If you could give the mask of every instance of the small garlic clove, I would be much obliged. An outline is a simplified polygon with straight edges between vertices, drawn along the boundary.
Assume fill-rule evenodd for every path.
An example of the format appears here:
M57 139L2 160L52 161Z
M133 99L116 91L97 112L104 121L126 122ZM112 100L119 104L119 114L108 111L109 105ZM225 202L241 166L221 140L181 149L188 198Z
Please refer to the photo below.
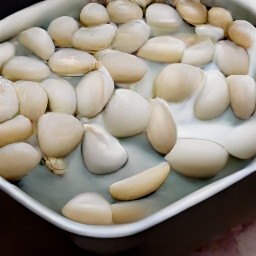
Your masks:
M177 135L177 129L168 105L163 99L158 98L150 100L150 102L152 107L151 116L150 120L147 127L147 136L150 143L156 151L162 154L167 154L173 147L176 141Z
M40 85L46 92L48 96L49 102L49 110L53 112L58 112L70 114L74 114L76 110L76 103L77 103L75 90L74 89L72 85L67 81L63 79L58 79L50 78L52 79L47 79L43 81Z
M116 138L109 134L106 130L101 127L97 125L85 124L84 126L85 132L83 142L83 157L85 164L89 171L96 174L106 174L114 172L121 168L128 160L128 155L126 151L119 142Z
M123 201L134 200L148 195L154 192L161 187L167 178L169 174L170 170L170 166L167 162L163 162L158 165L130 177L114 183L109 187L109 191L112 197L118 200Z
M79 222L84 224L99 225L105 225L112 224L112 214L110 204L100 195L96 193L84 193L76 196L67 203L62 209L62 214L66 217L74 221Z
M170 166L178 172L186 176L201 178L214 176L218 173L224 168L227 163L229 155L226 149L222 146L214 142L206 140L200 139L185 138L183 139L178 139L174 147L164 158L169 162Z
M45 164L48 168L51 171L55 174L57 175L61 175L65 173L66 171L67 165L64 161L63 159L59 158L48 157L44 157L45 163Z
M1 55L0 62L0 70L1 70L4 64L8 61L15 56L15 50L16 52L14 44L10 42L5 42L0 44L0 57Z
M213 42L219 41L219 40L224 38L224 32L223 28L222 28L208 24L205 24L201 25L197 25L195 29L196 34L199 36L206 36L210 38L214 41Z
M194 113L197 118L201 120L208 120L213 119L221 115L228 107L230 103L229 90L227 82L225 77L220 71L216 70L211 70L206 72L206 79L203 87L195 102L194 109Z
M151 107L149 102L143 97L139 94L135 92L128 89L116 89L114 93L110 99L103 113L103 119L107 129L113 135L117 137L126 137L135 135L143 132L146 128L150 118L151 112Z
M228 82L231 104L231 106L234 113L238 118L244 119L248 119L253 113L255 108L256 98L256 87L254 79L248 75L232 75L227 77L227 82Z
M152 0L131 0L131 2L133 2L142 7L143 8L147 7L149 5L154 1Z

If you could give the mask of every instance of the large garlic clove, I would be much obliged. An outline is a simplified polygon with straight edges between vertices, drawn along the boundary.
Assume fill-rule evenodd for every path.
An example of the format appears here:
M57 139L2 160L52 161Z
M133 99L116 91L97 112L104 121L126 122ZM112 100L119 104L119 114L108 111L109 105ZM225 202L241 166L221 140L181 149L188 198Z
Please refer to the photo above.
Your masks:
M152 107L151 116L150 120L147 127L147 136L150 143L156 151L162 154L167 154L173 147L176 141L177 135L177 129L168 105L165 101L159 98L150 100L150 102Z
M10 81L0 76L0 123L4 121L8 120L14 117L17 112L18 112L19 108L19 100L16 92L15 89Z
M21 115L18 115L12 119L4 122L0 123L0 147L2 147L9 144L26 140L32 133L32 125L29 119Z
M90 54L84 51L79 50L70 48L64 48L66 49L61 49L53 54L50 59L49 58L48 64L52 71L60 75L65 76L79 76L84 74L95 69L96 62L97 62L95 58Z
M167 63L173 63L180 62L185 48L185 44L180 40L174 37L170 36L158 36L160 37L155 37L148 40L138 51L136 55L145 59L152 61Z
M116 25L112 24L104 24L100 25L91 27L83 27L76 31L73 36L72 41L72 43L73 47L82 50L90 52L93 52L105 49L109 47L115 35L117 29Z
M72 85L67 81L63 79L55 79L51 78L53 79L47 79L43 81L40 85L46 92L48 96L49 102L49 106L50 111L55 112L60 112L70 114L74 114L76 110L76 103L77 103L75 90L74 89Z
M253 113L255 108L256 98L256 87L254 79L248 75L232 75L226 78L229 86L229 90L232 110L237 117L243 119L248 119Z
M40 161L41 159L41 153L29 144L22 142L17 142L19 143L15 143L7 145L1 148L0 149L0 176L1 176L9 180L18 180L29 173Z
M225 77L220 71L216 70L206 71L206 79L202 90L197 98L195 102L194 109L194 113L197 118L203 120L209 120L217 117L221 115L228 107L230 103L229 90L227 82Z
M14 83L14 85L19 99L20 105L20 113L29 119L33 122L37 122L37 121L41 115L42 116L45 112L47 108L48 101L48 97L44 89L42 89L38 83L31 81L18 81Z
M135 20L119 26L116 32L114 39L112 43L112 48L123 52L132 53L136 51L149 39L150 33L150 29L148 25L142 20Z
M116 89L110 100L106 106L105 110L103 112L103 116L104 122L107 128L111 134L117 137L126 137L135 135L143 132L146 128L150 118L151 112L151 107L148 101L139 94L135 92L128 89Z
M83 142L83 157L85 164L89 171L96 174L105 174L114 172L121 168L128 160L128 155L126 151L119 142L116 138L109 134L106 130L101 127L97 125L85 124L84 126L85 132Z
M103 65L108 71L110 74L113 80L118 83L133 83L138 81L142 79L146 73L147 71L147 66L144 62L144 61L133 55L119 51L106 49L107 50L100 51L95 54L95 56Z
M148 195L154 192L161 187L167 178L169 174L170 170L170 166L167 162L163 162L158 165L152 168L146 170L142 172L130 177L114 183L109 187L109 191L112 197L116 199L121 201L134 200Z
M219 41L219 40L224 38L224 32L223 28L222 28L208 24L204 24L202 25L197 25L195 29L196 34L199 36L205 36L211 38L214 42Z
M246 50L243 48L239 46L228 40L224 40L217 43L215 48L214 59L222 73L227 76L232 75L247 75L249 71L249 67L250 63L249 56Z
M72 45L72 38L74 33L79 29L79 25L78 23L73 17L69 16L61 16L51 21L51 22L48 27L47 31L56 46L63 47L71 47Z
M55 47L53 42L49 34L43 29L39 27L32 27L20 33L18 38L20 42L32 52L39 57L44 60L48 60L54 52L55 51Z
M9 42L5 42L0 44L0 57L1 55L0 62L0 70L1 70L4 64L9 60L15 56L15 47L13 43Z
M16 56L12 58L3 66L2 75L8 79L13 80L11 81L22 80L29 80L34 81L41 80L47 78L50 74L50 70L48 66L42 61L38 59L30 57L24 56Z
M112 214L110 204L100 195L96 193L84 193L76 196L67 203L62 209L62 214L66 217L74 221L79 222L84 224L99 225L105 225L112 224Z
M227 163L229 155L226 149L222 146L214 142L206 140L200 139L185 138L183 139L178 139L174 147L165 157L173 169L182 174L187 176L201 178L214 176L218 173L224 168Z
M84 132L83 126L78 119L71 115L63 113L50 112L41 116L38 122L38 134L39 144L43 154L48 157L53 157L60 158L65 156L75 149L82 140Z
M103 66L97 70L90 72L83 77L79 82L76 87L77 107L77 111L79 116L91 118L101 112L109 100L114 91L114 84L113 80L107 70Z
M45 164L48 168L51 171L55 174L57 175L61 175L65 173L66 171L67 165L63 159L62 158L48 157L44 157L45 163Z
M154 83L154 97L159 97L172 102L178 102L184 100L192 95L194 91L202 85L204 81L204 75L203 71L199 68L191 65L179 63L177 64L170 64L163 68L157 76Z
M140 19L143 17L143 13L141 8L138 5L127 0L115 0L117 1L113 1L107 4L107 10L109 15L110 21L111 21L118 24L126 23L130 21Z

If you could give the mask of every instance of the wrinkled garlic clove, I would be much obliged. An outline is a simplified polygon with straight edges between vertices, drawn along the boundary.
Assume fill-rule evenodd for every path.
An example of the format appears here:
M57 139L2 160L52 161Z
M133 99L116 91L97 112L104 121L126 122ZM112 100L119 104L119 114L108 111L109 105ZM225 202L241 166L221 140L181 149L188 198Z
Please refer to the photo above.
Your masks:
M45 164L48 168L51 171L55 174L57 175L61 175L65 173L66 171L67 165L64 161L63 159L59 158L48 157L44 157L45 163Z
M224 32L223 28L222 28L208 24L204 24L202 25L197 25L195 29L196 34L199 36L205 36L210 38L215 42L219 41L219 40L224 38Z
M167 178L169 174L170 170L170 166L167 162L163 162L158 165L130 177L114 183L109 187L109 191L112 197L118 200L123 201L134 200L148 195L154 192L161 187Z
M152 108L151 113L151 117L147 127L147 136L150 143L156 151L162 154L167 154L173 147L176 141L177 135L177 129L170 110L168 105L163 99L157 98L150 101Z
M72 38L74 33L79 29L79 25L78 23L73 17L69 16L61 16L51 21L51 22L48 27L47 31L56 46L61 47L71 47L72 45Z
M79 76L84 74L95 69L96 62L97 62L95 58L90 54L84 51L79 50L70 48L64 48L66 49L61 49L54 53L51 57L48 62L48 64L52 71L60 75L65 76Z
M95 125L85 124L84 126L85 132L83 142L83 156L84 162L89 171L96 174L106 174L114 172L121 168L128 160L128 155L126 151L119 142L116 138L109 134L106 130L99 126ZM95 156L99 156L96 159Z
M61 158L67 155L75 149L82 140L84 132L83 126L78 119L71 115L63 113L50 112L41 116L38 122L38 138L40 147L44 156L49 157Z
M208 120L213 119L221 115L228 107L230 103L229 90L227 82L225 77L220 71L216 70L210 70L205 73L206 77L204 85L200 93L195 102L194 109L194 113L197 118L201 120Z
M1 148L0 149L0 176L1 176L9 180L13 180L13 181L21 179L22 177L26 175L40 162L41 158L41 153L29 144L22 142L17 142L19 143L15 143L7 145Z
M32 134L32 125L29 119L21 115L18 115L12 119L4 122L0 123L0 147L6 146L6 145L17 142L24 141Z
M170 36L158 36L160 37L155 37L148 40L138 51L136 55L145 59L152 61L167 63L173 63L180 62L184 51L185 49L185 44L180 40L174 37Z
M170 64L163 68L157 76L154 83L154 91L153 93L154 97L159 97L172 102L179 102L189 97L203 84L204 80L204 75L203 71L199 68L191 65L181 63L175 64Z
M84 224L99 225L105 225L112 224L112 214L110 204L100 195L96 193L84 193L76 196L67 203L62 209L62 214L66 217L74 221L79 222Z
M12 58L3 66L2 74L4 77L13 81L20 80L29 80L33 81L42 80L46 78L50 75L50 70L48 66L41 60L35 58L24 56L16 56Z
M29 119L33 122L37 122L37 121L41 115L42 116L45 112L47 108L48 101L48 97L44 89L42 89L38 83L31 81L18 81L14 83L14 86L18 96L20 104L20 113Z
M243 48L228 40L224 40L217 43L215 48L214 59L222 73L227 76L232 75L247 75L249 71L250 60L247 51Z
M20 43L21 43L37 56L44 60L48 60L54 52L55 51L55 47L53 42L49 34L43 29L39 27L32 27L20 33L18 39Z
M182 174L186 176L194 177L199 178L210 177L215 175L223 169L227 163L229 155L226 149L222 146L214 142L206 140L200 139L185 138L183 139L178 139L174 147L165 157L173 169Z
M43 81L40 85L46 92L48 96L49 102L49 106L50 111L55 112L60 112L70 114L74 114L76 110L76 103L77 103L75 90L74 89L72 85L67 81L63 79L55 79L51 78L53 79L47 79Z
M116 89L114 93L110 99L103 113L103 119L106 126L109 131L113 135L117 137L126 137L135 135L143 132L146 128L150 118L151 112L151 107L148 101L143 97L139 94L135 92L128 89Z
M15 50L16 52L14 44L10 42L5 42L0 44L0 57L1 55L0 62L0 70L1 70L4 64L8 61L15 56Z
M253 113L255 108L256 98L256 85L254 79L248 75L232 75L226 78L228 83L231 103L231 106L234 113L238 118L244 119L248 119Z
M103 66L97 70L90 72L83 77L79 82L76 87L77 107L77 111L79 116L86 117L90 118L95 116L101 112L109 100L114 91L114 84L113 80L107 70Z

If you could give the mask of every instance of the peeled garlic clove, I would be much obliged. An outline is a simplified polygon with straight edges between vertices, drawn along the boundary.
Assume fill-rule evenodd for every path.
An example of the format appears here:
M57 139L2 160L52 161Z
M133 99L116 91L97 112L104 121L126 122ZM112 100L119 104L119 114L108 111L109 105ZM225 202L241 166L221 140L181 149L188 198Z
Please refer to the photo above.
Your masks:
M9 144L26 140L32 133L32 125L29 119L21 115L18 115L12 119L4 122L0 123L0 147L2 147L8 144Z
M24 56L16 56L12 58L3 66L2 74L4 77L13 81L20 80L29 80L33 81L40 80L47 78L50 74L50 70L48 66L42 61L38 59L30 57Z
M107 50L100 51L95 54L95 56L102 64L107 70L110 74L113 80L118 83L131 83L136 82L142 79L146 73L147 72L147 68L146 64L142 60L135 56L130 54L119 51L106 49Z
M198 25L195 27L195 31L198 36L206 36L212 39L214 42L219 41L219 40L224 38L224 32L223 28L222 28L208 24L204 24L202 25Z
M130 1L133 2L140 6L144 8L153 2L153 0L134 0Z
M180 40L174 37L170 36L158 36L160 37L155 37L148 40L138 51L136 55L145 59L152 61L168 63L173 63L180 62L185 48L185 44Z
M48 96L49 102L49 107L50 111L55 112L60 112L70 114L74 114L76 110L76 94L74 89L72 85L67 81L63 79L55 79L51 78L53 79L47 79L43 81L40 85L46 92Z
M42 116L45 112L47 107L48 101L48 97L44 89L42 89L38 83L31 81L18 81L14 83L14 86L18 96L20 104L20 113L29 119L33 122L37 122L37 121L41 115Z
M243 48L239 46L228 40L224 41L220 41L216 44L214 56L214 59L218 66L220 70L223 74L227 76L232 75L247 75L249 71L249 67L250 63L249 56L246 50Z
M238 45L245 48L250 48L252 45L254 41L255 35L255 28L252 24L245 20L237 20L232 23L228 30L228 35L231 40Z
M102 111L105 106L109 100L114 91L114 83L110 75L107 70L102 66L100 69L90 72L83 77L79 82L76 87L77 107L78 114L83 117L87 117L89 118L93 117Z
M142 20L135 20L119 26L117 29L114 39L112 43L112 47L113 49L128 53L132 53L136 51L149 39L150 33L150 29L148 25Z
M20 33L19 38L18 38L20 42L32 52L39 57L44 60L48 60L54 52L55 51L55 47L53 42L47 31L39 27L32 27Z
M79 25L77 21L72 17L68 16L62 16L53 20L49 25L47 31L56 46L63 47L71 47L72 45L72 38L74 33L79 29Z
M48 157L44 157L45 163L45 164L48 168L51 171L55 174L57 175L61 175L65 173L66 171L67 165L64 161L63 159L59 158Z
M70 48L64 48L66 49L61 49L53 54L50 59L49 58L48 64L52 71L60 75L65 76L79 76L84 74L95 69L96 62L97 62L95 58L90 54L84 51L79 50Z
M185 21L193 25L203 24L207 22L207 10L205 6L199 2L191 0L181 0L183 1L178 1L176 5L176 10Z
M163 68L157 76L155 80L154 87L154 97L159 97L164 99L168 101L177 102L181 101L191 96L195 90L203 84L204 80L204 75L203 71L199 68L191 65L179 63L177 64L170 64Z
M245 119L249 118L253 113L255 108L256 96L256 87L254 79L248 75L232 75L226 78L228 83L231 102L231 106L234 113L238 118Z
M84 131L83 127L79 120L73 116L65 113L50 112L41 116L38 122L38 134L39 144L43 154L48 157L52 157L59 158L63 157L67 155L77 147L79 143L81 143L83 137Z
M116 89L110 100L106 106L105 110L103 112L103 116L104 122L107 128L111 134L117 137L126 137L135 135L143 132L146 128L150 118L151 111L151 107L148 101L139 94L135 92L128 89Z
M0 176L1 176L9 180L18 180L29 173L40 161L41 159L41 153L29 144L22 142L17 142L19 143L15 143L7 145L1 148L0 149Z
M83 157L85 164L89 171L96 174L105 174L114 172L121 168L128 160L128 155L126 151L119 142L116 138L109 134L106 130L99 126L95 125L86 124L84 126L85 132L83 142Z
M216 70L212 70L205 73L206 75L206 79L202 90L197 98L195 102L194 109L194 113L197 118L203 120L208 120L213 119L221 115L228 107L230 103L229 90L227 82L225 77L220 71Z
M108 13L106 9L102 4L96 3L89 3L85 5L81 11L80 16L80 21L86 26L94 26L102 24L105 24L109 22L109 17Z
M127 0L117 0L107 4L107 10L110 20L111 21L118 24L126 23L130 21L140 19L143 17L143 13L141 8L138 5Z
M66 217L74 221L79 222L84 224L99 225L105 225L112 224L112 214L110 204L100 195L96 193L84 193L76 196L67 203L62 209L62 214Z
M5 42L0 44L0 57L1 55L0 62L0 70L1 70L4 64L9 60L15 56L15 47L12 43L8 42Z
M150 100L150 102L152 107L151 116L150 120L147 127L147 136L150 143L156 151L162 154L167 154L173 147L176 141L177 135L177 129L171 113L169 107L165 101L159 98Z
M151 193L154 192L161 187L167 178L169 174L170 170L170 166L167 162L163 162L158 165L152 168L146 170L142 172L130 177L114 183L109 187L109 191L112 197L118 200L122 201L129 200L134 200L146 196Z
M19 109L19 100L16 92L11 82L11 81L8 80L0 76L0 123L7 120L11 119L17 113Z
M174 147L164 158L169 162L170 166L178 172L182 174L187 176L199 178L210 177L215 175L223 169L227 163L229 155L226 149L222 146L214 142L206 140L200 139L185 138L183 139L178 139Z

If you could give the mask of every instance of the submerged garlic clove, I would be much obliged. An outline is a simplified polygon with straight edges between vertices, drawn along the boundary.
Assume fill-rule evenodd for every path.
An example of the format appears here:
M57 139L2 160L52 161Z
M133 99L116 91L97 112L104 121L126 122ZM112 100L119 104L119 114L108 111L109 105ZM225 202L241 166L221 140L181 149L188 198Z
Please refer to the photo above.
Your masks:
M177 64L170 64L163 68L157 76L154 83L154 91L153 93L154 97L159 97L172 102L178 102L184 100L189 97L203 84L204 80L204 75L203 71L199 68L188 64L179 63Z
M97 125L85 124L84 126L85 132L83 142L83 156L84 162L89 171L96 174L105 174L114 172L121 168L128 160L128 155L126 151L119 142L116 138L109 134L106 130L101 127Z
M185 49L185 44L180 40L174 37L170 36L158 36L160 37L155 37L148 40L138 51L136 55L145 59L152 61L167 63L173 63L180 62L184 51Z
M156 166L146 170L128 178L116 182L110 185L109 190L112 197L118 200L123 201L134 200L148 195L154 192L161 187L167 178L169 174L170 170L170 165L166 162L162 162Z
M226 149L222 146L214 142L201 139L186 138L182 139L178 139L174 147L164 158L169 162L170 166L178 172L186 176L201 178L214 176L218 173L224 168L227 163L229 155Z
M18 81L14 83L14 86L18 96L20 104L20 113L29 119L33 122L37 122L37 121L41 115L42 116L45 112L47 107L48 101L48 97L44 89L42 89L38 83L31 81Z
M51 57L48 62L48 64L52 71L60 75L65 76L79 76L84 74L95 69L96 63L97 62L95 58L90 54L84 51L79 50L70 48L64 48L66 49L61 49L54 53Z
M1 70L4 64L9 60L15 56L15 50L16 52L14 44L10 42L5 42L0 44L0 54L1 58L0 59L0 70Z
M168 105L165 101L159 98L150 100L152 108L151 113L151 117L147 127L147 136L150 143L156 151L162 154L167 154L173 147L176 141L177 135L177 129Z
M61 175L65 173L66 171L67 165L62 158L46 157L44 157L45 163L45 164L48 168L51 171L55 174L57 175Z
M49 102L49 106L50 111L55 112L60 112L70 114L74 114L76 110L76 103L77 103L75 90L74 89L72 85L67 81L63 79L58 79L50 78L52 79L47 79L43 81L40 85L46 92L48 96Z
M214 42L219 41L219 40L224 38L224 32L223 28L222 28L208 24L204 24L202 25L197 25L195 29L196 34L199 36L205 36L211 38Z
M254 79L248 75L232 75L227 77L227 82L228 82L231 104L231 106L234 113L238 118L244 119L248 119L253 113L255 108L256 98L256 85Z
M221 115L228 107L230 103L229 90L227 82L225 77L220 71L216 70L210 70L205 73L206 79L202 90L197 98L195 102L194 109L194 113L197 118L201 120L208 120L213 119Z
M112 214L110 204L100 195L96 193L84 193L76 196L67 203L62 209L62 214L66 217L74 221L79 222L84 224L99 225L105 225L112 224Z
M75 149L82 140L84 132L83 126L78 119L71 115L63 113L50 112L41 116L38 122L38 138L40 147L44 156L49 157L61 158L67 155Z
M13 180L13 181L21 179L22 177L26 175L40 162L41 158L41 153L29 144L22 142L17 142L19 143L15 143L7 145L1 148L0 149L0 176L1 176L9 180Z
M135 92L128 89L116 89L110 100L106 106L105 110L103 112L103 116L104 122L107 128L111 134L117 137L126 137L135 135L143 132L146 128L150 118L151 112L151 107L148 101L143 97L139 94Z

